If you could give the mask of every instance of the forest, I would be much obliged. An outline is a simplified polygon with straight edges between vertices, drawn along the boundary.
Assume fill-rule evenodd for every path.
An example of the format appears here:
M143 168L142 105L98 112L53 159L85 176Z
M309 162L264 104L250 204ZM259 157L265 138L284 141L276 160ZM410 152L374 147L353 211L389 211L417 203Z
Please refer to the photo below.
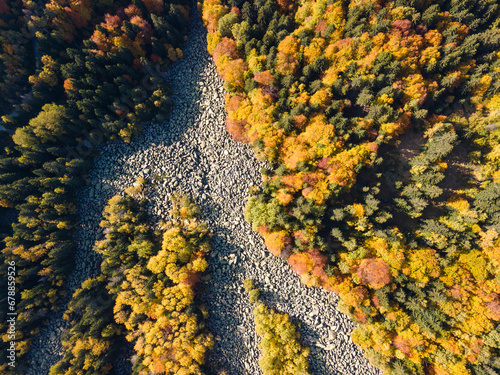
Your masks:
M148 226L146 209L147 199L147 187L142 179L125 191L125 196L114 196L104 210L104 219L100 224L105 232L105 239L96 243L95 251L102 255L101 273L98 277L87 279L75 293L64 318L70 321L70 328L63 333L64 357L50 369L50 375L91 374L109 374L113 368L112 364L120 349L119 339L124 337L134 344L133 374L197 374L204 373L205 352L213 347L213 335L207 331L204 324L207 314L203 307L197 305L195 289L198 280L208 265L205 256L210 250L210 234L206 223L199 222L199 209L184 196L172 196L173 208L171 212L172 220L162 225L161 231L154 231Z
M51 313L59 308L59 302L65 293L64 280L73 269L75 245L71 235L77 223L75 192L86 183L93 159L98 153L98 146L108 140L122 139L126 141L139 132L141 121L153 120L162 121L171 109L171 90L161 77L167 66L181 57L189 22L189 7L183 1L75 1L57 0L46 2L8 0L0 2L0 32L1 50L0 91L9 93L2 102L0 173L0 198L2 245L0 266L2 275L7 275L7 261L14 261L19 271L16 278L18 290L17 343L17 357L20 364L29 350L32 337ZM0 322L3 338L0 349L6 353L6 319ZM2 316L6 316L7 303L0 307ZM2 289L0 299L6 298L7 289ZM2 360L1 371L8 366ZM15 370L23 373L22 365Z
M497 374L500 370L500 244L499 93L500 52L499 7L497 1L430 1L420 0L370 1L207 0L203 2L203 19L208 32L207 44L226 86L227 130L237 141L250 143L259 157L270 162L271 168L262 170L263 185L252 189L245 216L273 254L286 259L307 286L321 286L340 295L339 308L359 324L352 334L353 341L362 347L370 362L388 374Z
M261 170L263 184L250 188L245 217L273 255L283 258L307 287L321 287L340 296L339 309L357 324L351 337L373 365L389 375L488 375L500 373L500 6L497 0L205 0L198 3L206 30L207 47L226 89L226 129L235 141L249 144L258 158L270 166ZM99 276L87 279L71 297L64 284L73 269L76 246L72 236L79 223L76 194L86 184L100 145L113 141L131 142L147 121L165 122L173 105L173 92L163 79L168 67L183 56L193 3L183 0L0 0L0 275L6 275L9 261L17 266L17 369L11 370L3 357L0 371L23 374L32 340L66 297L71 299L64 316L70 327L62 333L63 355L49 374L113 374L113 363L125 339L134 347L132 374L217 374L204 360L215 342L205 323L211 318L197 299L196 285L208 265L211 233L198 208L185 196L174 195L169 219L157 227L152 226L147 213L149 181L141 180L108 202L101 225L105 237L93 247L102 258ZM309 373L308 353L290 317L265 305L251 279L244 283L251 303L262 356L259 363L264 374ZM2 318L0 350L5 354L9 343L6 320ZM2 302L0 312L5 318L8 305ZM0 293L0 301L8 299L5 287Z

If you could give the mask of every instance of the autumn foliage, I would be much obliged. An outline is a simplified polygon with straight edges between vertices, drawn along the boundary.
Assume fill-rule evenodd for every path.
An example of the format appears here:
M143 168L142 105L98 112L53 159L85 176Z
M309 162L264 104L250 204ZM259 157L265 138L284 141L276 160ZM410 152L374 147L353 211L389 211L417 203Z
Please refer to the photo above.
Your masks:
M205 256L210 249L207 225L198 220L199 209L185 197L177 195L173 197L172 220L164 224L162 240L158 239L146 223L147 217L145 211L147 188L145 180L141 179L133 186L127 189L124 197L114 196L104 210L104 220L100 223L106 233L104 240L96 242L95 250L103 256L101 275L94 279L86 280L74 295L65 316L71 323L71 327L63 334L64 356L51 370L51 374L73 374L89 370L102 374L108 374L112 368L112 361L117 353L118 339L124 335L126 339L134 343L135 356L132 360L134 374L202 374L206 353L213 345L213 337L205 328L202 316L206 316L206 311L197 302L194 290L197 281L208 265ZM91 292L98 301L89 300Z
M306 285L317 285L340 294L342 310L361 325L353 332L353 340L362 346L372 363L390 374L486 374L500 372L498 339L499 315L499 261L492 256L500 231L499 213L500 179L498 70L500 45L499 8L495 1L435 2L326 1L240 1L238 13L231 9L235 2L212 0L203 2L203 18L208 31L207 46L226 85L227 131L237 140L251 144L257 156L270 162L270 168L263 171L263 185L251 190L245 216L273 254L285 258ZM240 61L232 77L227 70L234 61Z
M0 233L2 244L0 256L0 273L6 274L8 262L14 261L20 270L16 277L18 314L16 323L19 334L16 339L18 367L11 369L13 373L26 374L25 357L30 349L32 336L38 333L50 315L61 307L61 299L68 290L64 285L73 269L76 246L72 233L79 220L76 210L76 193L86 182L98 146L109 140L129 140L141 131L141 122L152 120L163 121L171 108L171 91L163 77L166 67L181 57L189 20L189 7L183 1L116 1L58 0L39 2L15 0L0 5L0 158ZM90 352L94 340L83 335L72 341L85 352ZM106 365L99 362L97 352L88 356L87 363L96 361L97 367ZM10 339L4 334L0 344L2 352L9 346ZM8 370L5 357L0 366L0 372ZM1 332L6 332L6 320L0 322ZM8 305L3 303L0 309L4 316ZM79 306L74 314L86 313ZM1 294L0 299L8 296L6 288ZM83 287L82 295L89 291Z
M247 279L244 283L245 288L249 296L250 302L255 305L253 309L253 314L255 321L256 331L260 338L259 346L262 356L259 360L259 365L264 375L292 375L301 374L306 375L310 374L309 365L307 358L310 352L310 348L300 343L300 334L288 314L279 313L268 307L260 300L260 291L256 288L252 279Z

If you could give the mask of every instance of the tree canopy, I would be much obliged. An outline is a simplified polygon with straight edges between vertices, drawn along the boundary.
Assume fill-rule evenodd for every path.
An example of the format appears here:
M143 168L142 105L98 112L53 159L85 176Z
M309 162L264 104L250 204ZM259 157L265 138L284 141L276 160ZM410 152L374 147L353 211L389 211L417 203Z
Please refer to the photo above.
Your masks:
M500 293L499 264L494 254L499 244L498 208L499 161L498 92L500 38L499 21L500 10L497 1L365 1L361 0L245 1L206 0L203 4L203 19L208 30L207 47L226 86L227 130L235 140L250 143L260 158L270 161L270 168L263 170L263 186L252 188L245 215L273 254L285 258L307 286L321 286L340 295L340 308L359 324L352 339L361 346L372 363L388 374L487 374L500 371L498 345L488 338L495 336L500 323L497 308Z

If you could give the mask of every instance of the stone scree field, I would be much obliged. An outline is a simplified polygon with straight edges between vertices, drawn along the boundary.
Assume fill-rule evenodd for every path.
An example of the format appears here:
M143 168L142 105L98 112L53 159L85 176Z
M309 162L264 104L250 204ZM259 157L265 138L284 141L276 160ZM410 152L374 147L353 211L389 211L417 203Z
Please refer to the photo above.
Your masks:
M78 198L81 222L74 237L78 244L77 265L67 284L69 296L88 277L96 276L99 270L100 258L92 251L93 243L103 235L99 224L107 199L122 192L141 175L152 181L157 174L164 177L150 193L150 213L154 221L167 217L170 208L167 196L177 191L185 193L196 201L213 233L212 251L208 259L210 280L205 282L205 293L202 297L210 314L209 327L215 336L215 345L208 358L217 361L231 375L260 374L258 340L253 322L252 309L242 285L246 277L254 279L268 305L302 323L300 329L303 342L311 347L309 360L312 373L320 375L331 374L368 375L381 373L370 365L349 337L353 326L349 319L336 309L337 296L318 288L309 288L301 284L298 277L282 259L272 256L266 249L262 240L244 219L243 212L250 186L261 184L260 169L266 165L256 160L253 152L248 145L234 142L225 130L224 88L211 57L206 50L206 33L195 5L192 14L192 26L182 59L172 65L167 73L168 79L175 93L173 110L167 122L146 124L141 135L133 139L131 143L113 142L102 148L102 155L97 159L90 177L91 184L80 190ZM34 340L28 375L48 374L49 369L61 356L60 334L67 323L61 318L64 309L53 315L51 321ZM124 355L115 365L117 374L124 375L131 372Z

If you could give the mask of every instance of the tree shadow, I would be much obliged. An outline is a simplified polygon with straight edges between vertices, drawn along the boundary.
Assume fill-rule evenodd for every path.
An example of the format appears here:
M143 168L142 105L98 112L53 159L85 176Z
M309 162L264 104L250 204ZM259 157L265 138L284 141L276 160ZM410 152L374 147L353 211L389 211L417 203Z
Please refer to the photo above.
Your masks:
M242 276L246 273L239 261L231 261L232 258L236 259L245 249L226 240L231 233L229 228L216 227L211 241L212 253L208 257L209 266L206 272L206 276L200 282L197 292L200 303L206 307L209 313L209 318L207 322L207 327L216 337L214 347L207 356L207 361L218 368L223 369L231 374L259 373L257 361L258 356L257 339L252 318L248 319L253 307L249 302L243 287ZM254 359L245 365L244 360L248 362L250 357ZM216 296L224 295L223 300Z

